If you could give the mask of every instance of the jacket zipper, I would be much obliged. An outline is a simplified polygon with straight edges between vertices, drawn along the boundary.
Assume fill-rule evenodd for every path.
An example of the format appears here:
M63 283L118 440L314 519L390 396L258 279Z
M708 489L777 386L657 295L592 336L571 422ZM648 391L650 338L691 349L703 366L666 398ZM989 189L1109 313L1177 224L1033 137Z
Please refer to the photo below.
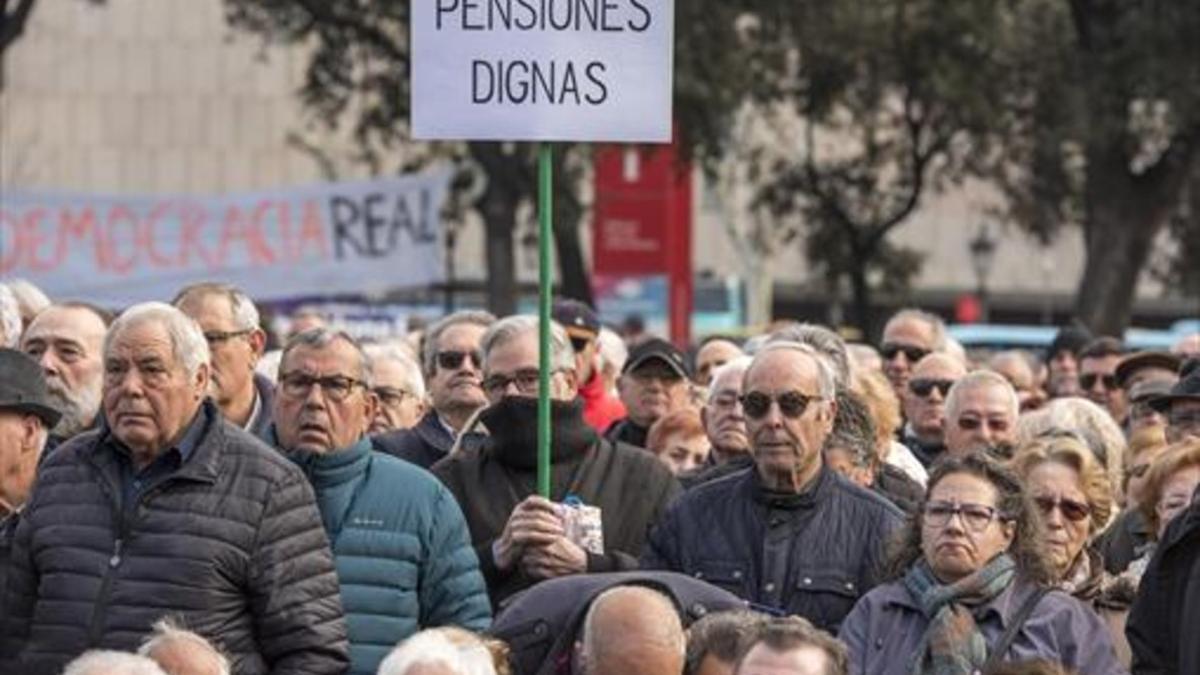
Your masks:
M114 505L114 519L117 525L117 536L113 545L113 550L106 566L99 593L92 614L88 635L88 646L96 646L103 632L111 590L116 572L122 561L122 548L127 534L126 530L127 526L126 517L127 509L123 508L122 500L115 500L110 492L108 496ZM107 481L102 480L101 485L108 489Z

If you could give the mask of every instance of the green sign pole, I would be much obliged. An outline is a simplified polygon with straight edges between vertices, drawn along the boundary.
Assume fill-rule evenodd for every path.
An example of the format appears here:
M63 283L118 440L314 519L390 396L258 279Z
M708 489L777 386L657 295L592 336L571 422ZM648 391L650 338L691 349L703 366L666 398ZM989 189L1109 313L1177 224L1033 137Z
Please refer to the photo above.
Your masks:
M551 496L551 430L550 407L551 351L551 302L553 271L551 250L553 213L553 146L547 142L539 145L539 293L539 368L540 378L538 400L538 493L549 500Z

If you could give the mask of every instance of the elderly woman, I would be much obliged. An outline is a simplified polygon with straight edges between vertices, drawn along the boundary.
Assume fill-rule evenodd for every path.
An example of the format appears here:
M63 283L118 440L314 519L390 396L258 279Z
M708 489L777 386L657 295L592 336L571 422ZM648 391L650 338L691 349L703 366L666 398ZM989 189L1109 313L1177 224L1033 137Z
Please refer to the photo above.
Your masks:
M1124 483L1124 460L1126 452L1126 440L1121 428L1104 408L1086 399L1075 397L1053 399L1038 411L1020 416L1017 427L1017 446L1022 445L1050 431L1069 430L1081 437L1106 471L1114 499L1118 504L1123 504L1124 496L1120 491Z
M1091 609L1061 591L1047 589L1053 577L1042 551L1043 537L1039 521L1018 477L978 452L961 457L947 457L934 467L925 499L892 560L888 582L861 598L843 624L839 635L851 651L851 672L857 675L965 674L989 670L1003 662L1046 659L1088 675L1123 673L1104 623Z
M1156 541L1161 539L1171 521L1188 506L1200 483L1200 439L1190 438L1170 446L1153 463L1146 476L1142 490L1141 511L1154 535Z

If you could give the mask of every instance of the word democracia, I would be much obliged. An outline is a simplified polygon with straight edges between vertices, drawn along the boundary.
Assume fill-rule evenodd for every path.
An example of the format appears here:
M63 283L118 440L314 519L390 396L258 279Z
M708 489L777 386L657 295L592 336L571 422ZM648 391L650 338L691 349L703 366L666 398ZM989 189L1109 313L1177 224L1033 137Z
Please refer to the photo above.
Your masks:
M438 31L448 26L466 31L504 31L645 32L653 25L653 15L642 0L437 0L436 27Z

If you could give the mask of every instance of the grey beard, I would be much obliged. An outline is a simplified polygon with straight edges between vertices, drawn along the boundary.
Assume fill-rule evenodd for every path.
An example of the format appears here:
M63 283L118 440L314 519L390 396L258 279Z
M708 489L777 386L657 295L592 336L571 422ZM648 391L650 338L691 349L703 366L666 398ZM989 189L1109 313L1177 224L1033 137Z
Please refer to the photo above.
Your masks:
M100 402L99 392L93 393L86 389L80 391L76 397L72 397L67 393L51 384L47 394L54 407L58 409L62 416L57 424L51 431L52 435L62 438L71 438L88 428L98 413Z

